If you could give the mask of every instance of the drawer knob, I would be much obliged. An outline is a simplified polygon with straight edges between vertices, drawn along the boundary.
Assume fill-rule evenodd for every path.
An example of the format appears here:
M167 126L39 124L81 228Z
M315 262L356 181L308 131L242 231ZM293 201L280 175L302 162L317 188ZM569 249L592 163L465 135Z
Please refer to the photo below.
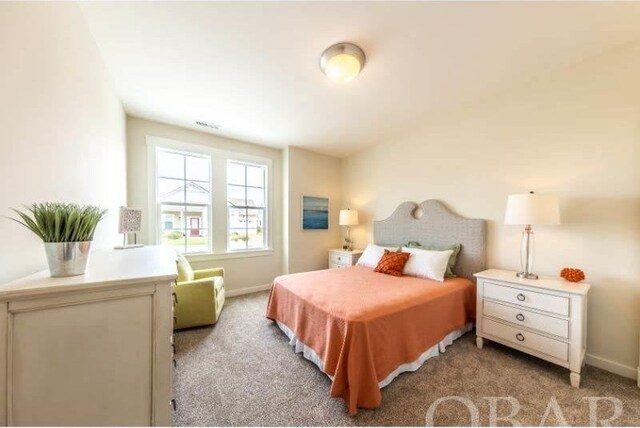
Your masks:
M516 336L516 339L521 342L523 342L525 340L524 336L520 333L519 332Z
M521 293L520 293L516 296L519 301L524 301L526 296Z
M518 313L516 316L516 319L519 321L524 321L525 317L524 316L522 313Z
M173 294L172 292L172 296L174 300L174 304L178 304L178 298L176 293L174 292Z

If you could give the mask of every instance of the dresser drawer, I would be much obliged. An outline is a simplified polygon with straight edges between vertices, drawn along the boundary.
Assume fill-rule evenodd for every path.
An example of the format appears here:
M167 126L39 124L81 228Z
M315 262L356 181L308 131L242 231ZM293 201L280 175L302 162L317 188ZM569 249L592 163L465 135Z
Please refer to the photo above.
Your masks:
M492 299L502 301L513 304L565 316L569 316L569 299L565 297L551 295L528 290L501 285L486 281L484 283L484 297Z
M330 264L332 264L351 265L352 256L350 254L336 253L331 253L330 256Z
M330 263L329 266L329 268L342 268L348 266L348 265L337 264L335 263Z
M569 321L525 310L520 308L516 308L485 300L483 311L484 315L499 319L515 324L523 326L567 339L569 336Z
M509 342L547 355L563 361L568 361L568 344L564 342L546 337L541 335L523 330L516 327L503 324L487 318L483 318L482 327L484 333L491 335Z

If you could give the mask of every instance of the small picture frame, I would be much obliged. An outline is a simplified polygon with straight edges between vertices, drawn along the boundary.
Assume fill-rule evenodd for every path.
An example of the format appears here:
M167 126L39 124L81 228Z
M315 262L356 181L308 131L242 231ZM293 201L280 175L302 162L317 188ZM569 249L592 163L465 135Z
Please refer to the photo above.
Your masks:
M302 230L328 230L330 213L329 206L329 198L303 195L301 199L301 222Z

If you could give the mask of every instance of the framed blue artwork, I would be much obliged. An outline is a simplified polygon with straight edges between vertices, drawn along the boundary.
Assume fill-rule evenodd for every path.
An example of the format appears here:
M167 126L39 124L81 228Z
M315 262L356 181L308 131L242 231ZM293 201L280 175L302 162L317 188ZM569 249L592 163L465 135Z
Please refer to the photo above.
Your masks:
M302 219L301 221L303 230L329 230L329 199L324 197L302 196Z

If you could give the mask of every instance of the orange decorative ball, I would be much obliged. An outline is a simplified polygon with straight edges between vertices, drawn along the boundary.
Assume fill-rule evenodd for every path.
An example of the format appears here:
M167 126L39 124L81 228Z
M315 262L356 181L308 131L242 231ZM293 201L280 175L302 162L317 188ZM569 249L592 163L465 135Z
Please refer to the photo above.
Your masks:
M560 276L564 279L571 282L579 282L585 279L585 275L583 271L579 269L575 268L563 268L560 273Z

